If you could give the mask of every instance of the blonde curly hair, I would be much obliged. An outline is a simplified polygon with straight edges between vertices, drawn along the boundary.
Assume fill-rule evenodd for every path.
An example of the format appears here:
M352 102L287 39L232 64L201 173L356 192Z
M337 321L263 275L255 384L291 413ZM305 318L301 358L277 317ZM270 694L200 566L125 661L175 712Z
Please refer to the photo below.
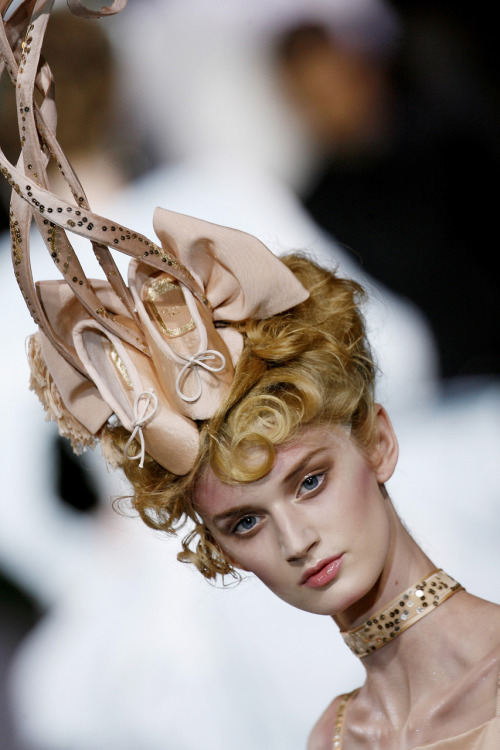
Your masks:
M228 483L251 482L267 474L273 466L276 447L292 439L301 428L310 425L349 425L352 436L362 450L369 450L376 441L374 387L376 367L366 339L364 322L359 306L365 295L361 286L319 266L303 256L295 254L281 258L311 294L306 301L287 311L263 320L250 320L234 325L244 338L244 345L226 401L212 418L200 424L200 450L194 469L184 477L168 472L148 455L142 469L134 462L125 458L122 449L130 435L123 427L107 425L101 437L105 457L122 467L133 488L132 504L145 523L154 529L173 534L189 520L192 527L183 540L179 560L194 564L206 578L213 579L218 574L237 574L218 543L202 522L193 500L194 487L204 468L210 466L221 480Z

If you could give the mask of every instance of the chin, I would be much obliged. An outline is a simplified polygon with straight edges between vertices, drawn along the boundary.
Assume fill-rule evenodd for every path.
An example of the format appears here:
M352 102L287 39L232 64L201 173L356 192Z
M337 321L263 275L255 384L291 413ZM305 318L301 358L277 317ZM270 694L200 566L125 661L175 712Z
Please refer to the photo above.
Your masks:
M317 589L311 592L317 596L307 598L295 605L300 609L321 615L336 616L361 603L375 588L383 570L376 567L375 571L362 576L356 576L356 580L344 572L344 576L340 576L334 581L322 589ZM368 601L367 607L371 606Z

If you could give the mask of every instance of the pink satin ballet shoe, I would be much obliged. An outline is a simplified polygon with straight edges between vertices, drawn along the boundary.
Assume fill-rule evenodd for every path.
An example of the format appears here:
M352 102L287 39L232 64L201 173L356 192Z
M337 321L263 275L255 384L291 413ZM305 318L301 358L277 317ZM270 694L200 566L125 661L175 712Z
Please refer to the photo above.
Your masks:
M223 339L214 327L210 314L186 287L166 273L159 272L144 263L132 261L129 266L129 284L140 320L150 348L153 360L161 382L167 383L176 405L181 412L192 419L201 420L211 417L223 399L232 381L234 370L230 353Z
M172 405L168 395L161 387L153 364L150 358L112 334L93 319L80 321L75 327L73 334L74 345L79 358L104 399L121 423L131 434L124 451L128 457L139 461L142 468L146 451L164 467L178 475L186 474L192 466L198 452L199 436L196 426L191 420L183 416ZM133 441L138 442L138 450L134 451Z

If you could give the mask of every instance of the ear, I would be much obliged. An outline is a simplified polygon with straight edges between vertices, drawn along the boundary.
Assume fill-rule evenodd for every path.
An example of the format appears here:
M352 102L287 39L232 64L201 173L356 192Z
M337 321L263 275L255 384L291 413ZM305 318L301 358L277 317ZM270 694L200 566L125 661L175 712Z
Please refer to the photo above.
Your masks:
M377 411L378 438L375 446L370 452L370 462L375 472L378 483L383 484L391 477L396 467L399 453L399 449L397 439L392 425L386 410L380 405L376 405Z

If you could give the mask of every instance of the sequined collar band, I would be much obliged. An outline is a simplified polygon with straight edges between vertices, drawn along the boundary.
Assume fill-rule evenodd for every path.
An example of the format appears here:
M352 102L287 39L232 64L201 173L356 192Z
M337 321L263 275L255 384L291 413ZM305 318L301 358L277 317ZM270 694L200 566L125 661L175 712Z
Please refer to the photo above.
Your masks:
M342 637L354 654L361 658L367 656L398 636L438 606L463 587L442 570L436 570L398 596L383 609L372 616L359 626L350 631L341 632Z

